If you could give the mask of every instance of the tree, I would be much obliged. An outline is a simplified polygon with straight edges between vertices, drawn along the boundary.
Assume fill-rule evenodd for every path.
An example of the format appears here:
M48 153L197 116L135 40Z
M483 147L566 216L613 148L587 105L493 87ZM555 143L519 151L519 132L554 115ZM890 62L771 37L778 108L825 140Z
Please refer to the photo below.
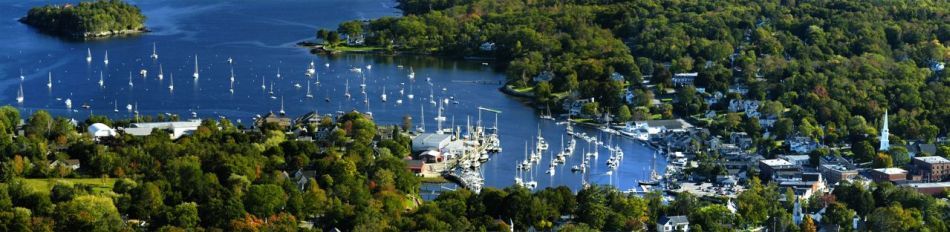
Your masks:
M810 215L806 214L803 219L802 225L801 228L802 232L816 232L817 228L813 220Z
M244 205L249 213L253 214L260 217L266 217L277 213L285 204L287 196L284 192L283 189L276 185L268 184L262 185L253 185L249 188L244 200Z
M363 23L359 21L348 21L340 24L338 29L337 30L339 33L344 34L348 36L355 36L359 35L363 33Z
M159 212L164 205L164 199L161 191L156 184L149 182L140 186L134 190L132 195L133 203L131 206L131 215L136 218L141 219L149 219L153 216L158 215Z
M903 209L899 203L895 203L887 207L882 207L875 209L873 213L869 214L867 226L870 231L914 231L919 230L921 226L920 213L915 209Z
M168 216L167 216L169 223L175 226L183 228L193 228L198 225L200 218L198 212L197 204L193 202L185 202L177 205L171 209Z
M583 105L582 108L582 113L589 116L593 117L600 116L599 105L597 102L590 102L588 103Z
M332 32L328 32L328 33L325 40L327 41L329 45L334 45L338 44L341 40L340 34L339 33L335 31L330 31Z
M835 202L830 204L827 208L825 215L822 219L822 222L829 224L836 225L840 228L847 230L850 230L852 226L852 220L855 216L855 212L847 207L847 206L839 202Z
M632 114L628 106L626 105L622 105L619 109L617 114L617 118L619 122L623 122L630 121L632 118Z
M542 82L537 83L534 89L534 93L535 97L538 102L547 104L548 102L549 104L552 99L552 87L549 82L545 81L540 81Z
M57 221L56 226L56 231L117 231L124 227L123 222L119 215L118 211L109 198L97 196L86 195L77 197L68 202L57 205L54 217Z

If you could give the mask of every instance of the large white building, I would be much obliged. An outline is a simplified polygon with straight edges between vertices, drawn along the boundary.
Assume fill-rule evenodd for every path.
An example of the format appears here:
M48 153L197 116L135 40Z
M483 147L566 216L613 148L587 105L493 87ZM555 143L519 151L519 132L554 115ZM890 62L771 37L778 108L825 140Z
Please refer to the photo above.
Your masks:
M116 135L116 131L108 126L104 124L100 123L94 123L87 128L88 133L94 138L97 139L104 137L112 137Z
M172 139L176 139L184 135L191 135L201 124L201 120L197 119L187 121L165 122L137 123L133 123L131 127L122 129L124 133L136 136L146 136L151 134L153 130L157 129L162 130L171 130L170 137Z

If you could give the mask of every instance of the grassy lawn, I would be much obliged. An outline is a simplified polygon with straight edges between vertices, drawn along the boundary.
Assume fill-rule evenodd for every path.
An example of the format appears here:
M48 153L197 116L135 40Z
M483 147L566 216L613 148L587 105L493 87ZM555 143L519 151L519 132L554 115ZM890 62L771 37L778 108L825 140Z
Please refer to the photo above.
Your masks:
M533 93L533 87L529 86L530 87L518 88L514 88L513 86L512 90L513 90L520 93Z
M49 192L56 183L65 183L71 185L80 184L84 184L93 186L93 192L105 192L110 191L114 185L115 179L113 178L51 178L49 179L23 179L24 183L36 191Z

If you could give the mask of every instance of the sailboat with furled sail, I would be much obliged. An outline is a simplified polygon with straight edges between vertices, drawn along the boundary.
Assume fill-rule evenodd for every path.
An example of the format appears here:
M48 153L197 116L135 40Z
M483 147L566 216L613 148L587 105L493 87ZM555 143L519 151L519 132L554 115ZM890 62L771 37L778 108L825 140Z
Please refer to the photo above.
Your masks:
M174 89L174 78L173 74L170 74L170 83L168 87L169 91L173 91Z
M198 56L199 55L195 54L195 67L193 75L193 77L196 81L199 77L199 73L198 60Z
M49 72L48 75L48 80L47 87L51 90L53 84L52 83L51 76L51 72Z
M100 72L100 78L98 82L98 84L100 88L104 87L104 79L103 74L104 73Z
M164 77L162 64L159 64L159 74L157 76L159 80L162 80L163 78Z
M22 83L21 81L19 88L18 94L16 99L17 103L23 103L24 101L24 97Z
M132 78L132 75L130 71L129 74L129 81L128 83L131 89L132 86L133 88L134 86Z
M313 98L313 96L311 92L309 80L307 82L307 88L306 97L309 98Z
M156 45L157 44L153 43L153 49L152 53L150 57L154 60L157 60L158 59L157 48L156 50Z
M87 55L86 59L87 63L91 63L92 61L91 49L89 48L87 48Z
M383 91L381 95L381 100L384 102L388 101L387 100L386 89L384 85L383 90Z
M106 65L108 65L109 64L108 51L107 49L105 52L103 63Z

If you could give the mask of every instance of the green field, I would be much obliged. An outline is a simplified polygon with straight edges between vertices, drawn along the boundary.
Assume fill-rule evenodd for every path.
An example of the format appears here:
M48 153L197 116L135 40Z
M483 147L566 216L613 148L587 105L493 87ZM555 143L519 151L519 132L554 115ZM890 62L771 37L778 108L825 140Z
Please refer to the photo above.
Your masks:
M24 183L35 191L49 192L56 183L65 183L70 185L81 184L89 185L93 186L93 192L106 192L110 191L114 185L115 179L113 178L51 178L49 179L23 179Z

